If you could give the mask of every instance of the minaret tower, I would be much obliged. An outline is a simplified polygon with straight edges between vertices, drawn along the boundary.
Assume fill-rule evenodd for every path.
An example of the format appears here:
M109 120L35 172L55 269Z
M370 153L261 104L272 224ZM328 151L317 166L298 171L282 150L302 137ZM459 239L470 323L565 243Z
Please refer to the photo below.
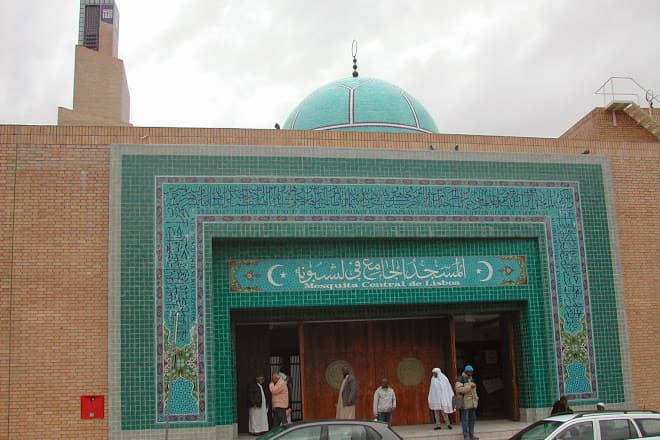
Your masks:
M58 107L58 125L130 125L130 96L123 61L118 58L118 38L119 14L114 0L81 0L78 44L75 48L75 59L73 109Z

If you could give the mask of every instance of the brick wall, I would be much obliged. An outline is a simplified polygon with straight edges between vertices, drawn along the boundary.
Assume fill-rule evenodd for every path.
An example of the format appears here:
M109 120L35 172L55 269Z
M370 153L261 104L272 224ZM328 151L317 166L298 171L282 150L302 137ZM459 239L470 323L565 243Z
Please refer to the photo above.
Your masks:
M130 111L130 99L123 61L100 52L80 46L75 47L75 61L73 110L60 109L58 115L58 125L110 125L115 126L129 123Z
M117 39L115 35L114 28L113 24L106 23L102 21L99 24L99 48L98 52L107 56L117 58L118 56L118 43Z
M659 142L649 131L638 125L636 121L622 111L611 112L603 108L595 108L585 116L572 127L567 130L560 138L571 139L607 140L637 142ZM660 109L652 109L652 114L655 119L660 121Z
M6 263L2 263L2 286L11 285L11 293L2 287L2 304L11 303L11 310L3 314L3 322L9 322L10 329L2 326L3 351L11 349L10 356L1 356L5 363L8 358L11 364L1 370L3 384L7 384L9 396L3 396L0 418L7 418L7 403L10 420L8 436L6 423L2 425L0 438L20 439L39 438L105 438L106 421L80 421L80 394L107 394L107 280L108 146L72 146L60 144L28 144L20 142L14 146L1 145L3 153L16 148L17 160L13 237L11 233L12 225L3 223L3 248L13 238L13 252L2 252L13 263L8 272ZM2 182L11 180L13 169L3 170Z
M107 438L107 420L80 420L80 395L108 393L107 292L109 144L212 144L317 147L429 150L429 144L437 150L453 151L457 144L460 151L551 153L575 155L577 162L586 148L593 154L609 156L611 162L628 321L634 393L638 406L660 409L660 383L647 379L660 362L660 344L653 342L660 329L656 315L660 307L660 273L654 269L660 254L660 183L658 143L449 135L422 135L387 133L308 132L273 130L113 127L0 126L0 234L0 312L4 313L0 325L0 431L0 439Z
M8 424L9 383L10 367L9 361L10 343L11 299L12 286L11 279L12 266L13 224L13 196L16 146L9 144L0 146L0 236L4 238L0 240L0 378L0 427L0 439L6 438L6 431Z

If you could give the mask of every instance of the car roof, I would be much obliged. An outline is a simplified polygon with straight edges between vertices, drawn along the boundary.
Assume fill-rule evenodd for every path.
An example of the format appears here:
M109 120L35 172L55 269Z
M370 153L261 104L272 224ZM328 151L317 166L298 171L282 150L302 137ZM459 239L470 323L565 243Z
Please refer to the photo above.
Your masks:
M387 425L386 422L370 420L342 419L320 419L322 420L317 420L299 421L289 424L289 426L294 427L303 425L316 424L358 424L362 425L366 424L371 425Z
M612 418L621 417L622 415L635 416L650 416L653 418L660 418L660 414L655 411L633 410L607 410L603 411L587 411L571 413L558 414L542 419L546 421L551 421L566 422L570 420L581 418L588 419L599 418Z
M655 411L633 410L609 410L607 411L589 411L570 413L566 413L558 414L541 419L529 425L524 429L515 434L510 440L519 440L523 434L532 429L536 426L551 423L555 425L552 431L552 436L556 432L564 429L568 426L573 426L578 423L583 422L591 422L596 421L620 419L624 417L633 417L638 419L645 418L660 420L660 413ZM647 437L649 440L657 437Z
M283 425L268 432L263 434L257 439L269 440L274 437L282 435L285 432L308 426L319 426L342 425L368 426L382 434L386 430L391 431L395 436L400 438L396 432L392 431L386 422L367 420L341 419L327 419L323 420L299 421Z
M575 414L559 414L551 416L550 416L543 419L541 420L548 421L556 421L565 422L574 418L575 418Z

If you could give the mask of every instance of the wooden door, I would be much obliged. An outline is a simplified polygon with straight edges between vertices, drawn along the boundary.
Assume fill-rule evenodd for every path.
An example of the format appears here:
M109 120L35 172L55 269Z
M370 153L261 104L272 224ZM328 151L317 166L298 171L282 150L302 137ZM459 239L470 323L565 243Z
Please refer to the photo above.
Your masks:
M269 330L267 325L249 325L245 326L236 326L235 330L236 350L236 370L238 430L240 432L248 432L248 408L247 389L250 383L254 383L256 376L260 374L264 376L267 384L270 380L269 343Z
M520 413L518 401L517 373L516 366L516 339L514 326L517 315L513 313L507 313L502 316L501 324L503 343L503 376L505 400L511 403L508 408L508 416L511 420L520 421Z
M365 401L369 400L363 391L369 373L373 368L373 357L366 353L364 345L369 339L367 326L365 322L341 322L343 323L304 324L303 329L304 334L303 343L302 375L303 393L303 412L305 420L326 419L335 418L338 395L338 389L331 386L326 378L326 371L331 363L338 361L346 361L352 366L358 382L359 400L356 412L357 418L371 418L364 409ZM340 364L334 364L336 368L340 368Z
M429 423L428 394L432 368L437 367L443 369L445 356L444 348L445 342L441 337L447 325L443 320L420 319L420 320L373 321L374 337L372 344L375 361L374 380L371 389L372 396L382 377L387 377L397 396L397 409L393 416L393 423L400 425L408 425Z
M448 378L450 383L454 386L455 380L458 376L457 365L456 335L455 322L453 316L449 316L448 321L447 330L448 344L446 345L448 353L447 354L447 369L442 368L443 372ZM454 424L460 424L460 411L455 411L450 417L450 421Z
M359 393L356 417L360 419L373 419L373 395L383 377L387 377L396 394L398 406L393 417L393 425L429 423L428 390L432 368L439 367L446 371L445 363L449 332L449 321L445 319L411 319L399 320L304 324L304 360L303 375L304 393L303 410L306 420L334 418L338 396L337 382L330 384L326 375L340 361L348 362L353 369L357 380Z

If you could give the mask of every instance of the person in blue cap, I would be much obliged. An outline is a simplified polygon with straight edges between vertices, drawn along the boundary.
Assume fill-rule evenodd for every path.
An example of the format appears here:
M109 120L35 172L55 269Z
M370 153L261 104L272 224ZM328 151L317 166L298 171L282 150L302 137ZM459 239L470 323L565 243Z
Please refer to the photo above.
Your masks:
M476 410L478 406L478 402L479 398L477 392L476 385L473 379L474 368L470 365L466 365L463 372L457 379L455 385L455 390L458 396L462 396L462 402L459 406L460 413L464 440L479 440L474 434L474 428L476 417Z

